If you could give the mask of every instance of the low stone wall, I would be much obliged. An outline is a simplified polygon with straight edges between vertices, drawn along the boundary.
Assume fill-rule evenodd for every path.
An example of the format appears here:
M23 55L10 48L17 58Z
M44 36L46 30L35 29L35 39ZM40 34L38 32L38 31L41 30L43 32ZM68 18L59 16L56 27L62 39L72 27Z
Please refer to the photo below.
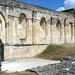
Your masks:
M26 46L28 45L24 46L5 46L4 49L4 59L9 59L13 58L11 59L19 58L32 57L37 55L42 52L46 49L48 45L34 45Z
M70 56L62 59L61 62L62 63L54 64L49 64L42 67L40 67L29 69L29 71L35 72L39 74L40 75L75 75L75 54L74 56Z

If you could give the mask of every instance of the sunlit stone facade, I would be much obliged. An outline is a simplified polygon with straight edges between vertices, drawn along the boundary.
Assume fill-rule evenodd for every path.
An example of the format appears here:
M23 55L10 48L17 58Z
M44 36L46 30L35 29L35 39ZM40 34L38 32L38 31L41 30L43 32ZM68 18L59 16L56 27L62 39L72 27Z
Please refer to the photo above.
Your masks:
M16 1L17 0L0 0L0 39L4 45L4 57L5 59L16 58L28 57L32 57L40 53L50 44L75 44L75 26L74 15L69 13L59 12L49 9L37 6L24 3Z

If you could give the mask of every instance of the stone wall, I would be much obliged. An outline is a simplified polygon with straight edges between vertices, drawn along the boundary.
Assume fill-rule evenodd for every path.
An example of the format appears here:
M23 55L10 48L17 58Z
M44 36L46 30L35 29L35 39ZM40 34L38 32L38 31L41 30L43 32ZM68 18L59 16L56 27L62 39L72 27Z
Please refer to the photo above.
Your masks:
M5 46L4 53L4 58L6 59L10 59L14 58L12 59L19 58L32 57L37 55L45 50L48 45L29 45L25 46L27 45L23 46L25 45L19 46L20 45L16 46Z
M22 51L22 50L26 50L26 47L30 48L30 52L33 52L33 54L31 54L28 56L26 54L28 54L29 53L29 51L26 51L26 53L25 54L23 54L25 58L26 56L29 57L30 56L30 57L34 55L37 55L38 53L37 50L41 52L40 49L38 49L38 47L37 47L39 45L39 48L41 46L41 48L44 47L44 45L49 45L49 44L64 44L65 43L65 44L74 44L75 43L75 26L74 26L75 24L74 24L74 17L73 17L73 14L65 13L64 12L58 12L53 10L55 10L47 9L47 8L39 7L39 6L31 5L26 3L19 2L15 0L0 0L0 20L1 20L1 22L0 25L2 25L0 26L0 32L1 33L0 36L2 36L0 38L5 45L5 58L7 57L8 59L11 54L10 52L12 52L15 51L14 47L15 48L15 45L18 45L18 47L16 48L16 53L14 53L14 58L15 56L18 57L17 52L19 51L19 47L23 47L21 45L25 45L25 47L23 49L22 48L20 49ZM31 46L30 45L37 45L36 47L36 49L34 48L34 46L32 46L33 48L35 49L36 53L32 51ZM9 56L6 56L8 52L10 55ZM43 48L42 52L45 49ZM20 57L23 57L23 56L20 56ZM29 47L27 45L29 45ZM13 58L13 56L11 56ZM43 45L43 46L40 45ZM20 54L20 55L22 55ZM12 46L11 45L12 45ZM46 48L46 47L45 47ZM13 49L13 50L12 49Z

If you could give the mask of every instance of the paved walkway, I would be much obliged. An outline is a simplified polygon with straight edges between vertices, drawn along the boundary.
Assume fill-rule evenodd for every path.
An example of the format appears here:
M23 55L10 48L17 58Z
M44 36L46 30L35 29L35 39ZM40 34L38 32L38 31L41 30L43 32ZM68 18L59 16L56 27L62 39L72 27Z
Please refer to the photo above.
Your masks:
M15 59L7 60L1 63L2 65L1 69L2 67L2 71L4 71L8 73L14 72L19 71L17 72L24 71L27 69L39 66L43 66L49 64L59 63L61 61L56 61L43 59L35 58L27 58L23 59Z

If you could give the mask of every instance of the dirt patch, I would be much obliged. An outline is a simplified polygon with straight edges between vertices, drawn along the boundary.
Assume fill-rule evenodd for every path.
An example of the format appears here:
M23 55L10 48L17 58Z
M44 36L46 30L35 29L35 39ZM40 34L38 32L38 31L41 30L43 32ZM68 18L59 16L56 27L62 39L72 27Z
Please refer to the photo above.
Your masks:
M22 71L24 72L20 72L10 73L12 74L8 73L0 72L0 75L40 75L34 72L26 71Z

